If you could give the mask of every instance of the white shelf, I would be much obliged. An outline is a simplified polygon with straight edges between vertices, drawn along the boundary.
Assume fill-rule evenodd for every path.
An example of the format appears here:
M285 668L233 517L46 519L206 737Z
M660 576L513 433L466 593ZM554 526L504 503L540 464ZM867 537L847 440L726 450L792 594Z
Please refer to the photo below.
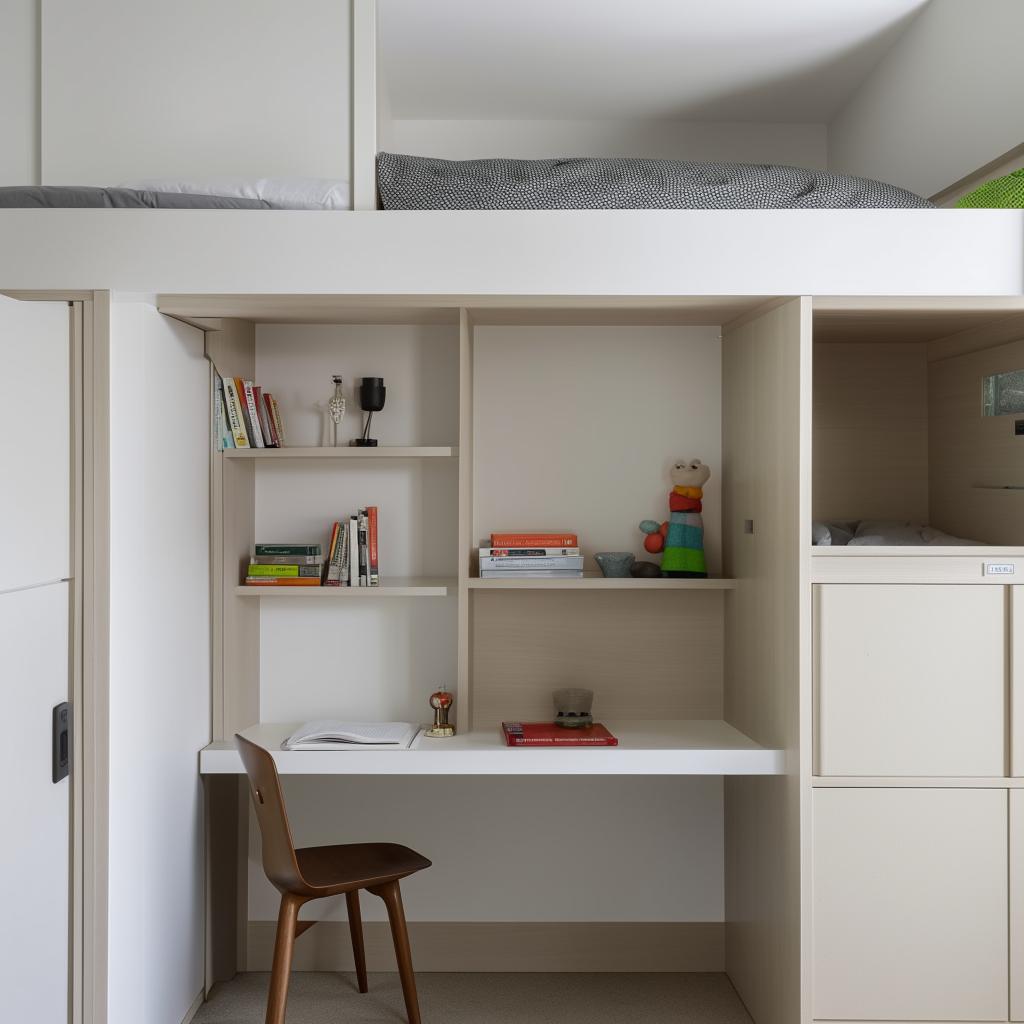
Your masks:
M251 599L294 599L311 598L319 600L335 600L374 599L404 597L427 597L446 596L455 591L456 581L452 578L414 577L389 577L376 587L326 587L240 585L235 588L235 596Z
M373 448L343 447L293 447L261 449L243 448L225 449L222 454L228 459L264 459L273 460L303 458L324 459L441 458L454 457L458 455L458 448L447 446L380 446Z
M575 775L775 775L784 773L784 751L763 748L722 720L612 721L604 722L619 739L619 746L576 749L508 748L499 737L498 729L461 734L449 739L428 739L421 734L408 751L281 751L281 741L296 728L297 723L263 724L246 729L243 735L272 751L279 773L302 775ZM244 770L233 742L215 742L200 751L200 774L241 774Z
M630 577L624 578L607 578L595 574L572 578L471 578L466 582L470 589L492 590L533 589L595 590L729 590L737 588L735 579L709 578L663 578L639 579Z

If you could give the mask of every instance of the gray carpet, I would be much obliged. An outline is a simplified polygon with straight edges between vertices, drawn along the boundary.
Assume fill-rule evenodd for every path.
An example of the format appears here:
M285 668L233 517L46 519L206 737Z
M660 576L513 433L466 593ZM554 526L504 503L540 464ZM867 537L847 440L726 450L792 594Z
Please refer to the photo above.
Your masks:
M752 1024L725 974L631 974L421 973L418 978L423 1024L623 1024ZM359 995L352 974L297 972L291 978L287 1024L401 1024L406 1020L398 976L394 972L369 975L370 993ZM194 1018L195 1024L263 1024L268 977L267 973L250 973L215 987L209 1000Z

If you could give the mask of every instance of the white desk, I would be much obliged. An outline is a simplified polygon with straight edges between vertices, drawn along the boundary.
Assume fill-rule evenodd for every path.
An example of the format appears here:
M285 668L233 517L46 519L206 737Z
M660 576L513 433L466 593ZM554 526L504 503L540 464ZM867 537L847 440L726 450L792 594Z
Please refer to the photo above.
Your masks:
M472 732L445 739L431 739L420 735L408 751L281 751L281 741L295 729L298 723L263 724L246 729L242 735L272 751L279 773L298 775L419 775L426 774L455 775L772 775L784 772L784 751L763 748L722 720L696 720L631 722L613 721L604 722L620 741L618 746L569 749L506 747L496 731ZM200 772L204 775L239 775L245 771L232 741L212 743L200 752Z

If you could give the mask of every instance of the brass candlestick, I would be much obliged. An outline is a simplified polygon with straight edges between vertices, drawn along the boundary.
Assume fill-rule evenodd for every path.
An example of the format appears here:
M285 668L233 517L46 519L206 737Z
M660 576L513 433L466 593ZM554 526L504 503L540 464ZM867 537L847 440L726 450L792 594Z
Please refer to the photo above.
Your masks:
M455 735L455 728L448 720L450 710L454 702L454 695L445 690L440 690L430 695L429 704L434 711L434 719L433 726L424 732L427 737L451 737Z

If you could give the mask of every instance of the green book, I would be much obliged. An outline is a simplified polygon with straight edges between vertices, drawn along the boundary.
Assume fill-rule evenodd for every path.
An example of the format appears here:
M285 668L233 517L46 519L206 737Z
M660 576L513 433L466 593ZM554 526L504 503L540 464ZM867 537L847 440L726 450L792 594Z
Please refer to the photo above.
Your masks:
M250 563L248 570L248 577L271 577L275 578L292 577L320 577L322 568L318 565L278 564L264 564Z
M253 556L278 556L282 555L303 556L319 556L323 553L320 543L300 544L267 544L254 544Z

